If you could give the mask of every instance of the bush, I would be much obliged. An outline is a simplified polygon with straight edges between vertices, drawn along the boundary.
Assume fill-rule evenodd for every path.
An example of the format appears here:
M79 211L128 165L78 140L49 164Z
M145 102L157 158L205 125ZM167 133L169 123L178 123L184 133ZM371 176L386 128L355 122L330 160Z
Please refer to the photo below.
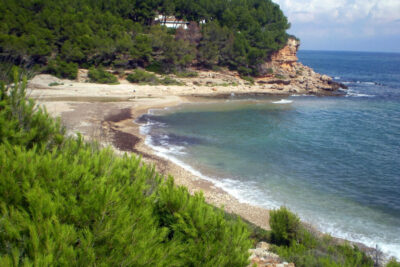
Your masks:
M52 120L46 111L37 108L32 100L25 100L25 93L27 82L26 78L20 82L18 72L14 68L14 84L11 88L7 88L4 84L0 84L0 144L6 143L12 146L15 145L31 148L35 146L43 146L47 148L51 147L56 144L60 144L64 138L64 129L61 125L59 120Z
M272 210L270 213L270 225L272 232L272 239L275 244L288 246L298 237L298 233L300 229L300 220L297 215L293 214L285 207L281 207L280 209L276 210Z
M242 79L248 82L253 85L255 82L254 78L249 76L241 76Z
M73 80L77 78L78 70L78 64L72 62L68 63L64 61L58 60L54 60L50 61L47 67L47 73L52 74L59 78L62 78L69 79Z
M198 77L198 72L192 71L187 71L183 72L176 72L175 75L180 78L191 78Z
M287 78L283 75L279 74L275 74L275 78L283 80L284 79L285 79Z
M280 210L271 211L270 215L271 237L271 242L276 246L272 246L272 250L278 254L279 256L287 261L294 262L296 266L355 266L373 266L373 260L355 246L351 245L347 243L341 244L331 237L326 235L321 237L314 234L304 226L301 223L298 217L283 206Z
M63 83L53 82L48 84L50 86L56 86L63 85Z
M155 85L159 83L159 81L155 74L147 72L143 70L139 69L135 69L133 73L132 73L127 76L127 80L132 83L138 83L153 84Z
M162 64L160 63L161 62L155 61L153 62L149 65L146 67L147 72L148 71L153 72L158 74L162 74L164 73Z
M116 77L111 73L108 72L102 68L96 68L92 67L89 69L88 76L89 77L91 82L99 83L104 84L117 84L119 83L117 77Z
M169 77L164 77L164 78L159 80L160 83L164 85L183 85L182 83L176 80Z

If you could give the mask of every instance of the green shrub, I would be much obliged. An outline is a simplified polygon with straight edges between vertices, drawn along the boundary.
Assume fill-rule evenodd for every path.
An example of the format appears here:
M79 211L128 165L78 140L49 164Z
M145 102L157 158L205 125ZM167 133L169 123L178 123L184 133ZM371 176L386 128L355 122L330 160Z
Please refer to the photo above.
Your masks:
M50 86L56 86L63 85L63 83L53 82L48 84Z
M298 217L283 206L282 208L270 212L271 241L274 245L271 249L288 262L294 262L296 266L369 266L373 267L373 260L355 246L346 243L341 245L331 237L326 235L321 237L314 234L304 226L301 223Z
M164 78L159 80L160 83L164 85L182 85L184 84L174 79L167 76L168 77L164 77Z
M59 78L64 78L73 80L77 78L78 70L78 64L72 62L68 63L64 61L58 60L53 60L48 63L47 69L47 73L49 73L54 75Z
M146 67L147 72L148 71L153 72L158 74L162 74L164 73L162 64L160 62L156 61L154 62L153 62L149 65Z
M101 67L97 68L92 67L89 69L88 76L89 77L91 82L105 84L117 84L119 83L117 77L116 77L111 73L108 72L102 68Z
M35 103L31 100L25 100L25 93L27 82L26 78L20 82L18 73L16 69L14 71L14 84L10 89L0 82L0 144L6 143L12 145L16 145L30 148L34 146L41 146L50 147L56 144L60 144L64 138L64 130L59 120L52 120L46 111L40 108L35 107Z
M197 77L199 76L198 72L194 71L186 71L182 72L177 72L174 74L178 77L183 78L192 78Z
M138 83L151 84L155 85L159 83L159 81L156 75L152 73L150 73L140 69L135 69L132 73L127 76L127 80L132 83Z
M301 225L300 224L300 220L297 215L291 213L286 207L282 207L277 210L270 210L270 225L272 233L272 239L275 244L288 246L298 237L298 233L300 230Z
M241 76L242 79L250 83L250 84L254 84L255 82L254 78L250 76Z
M275 74L275 78L283 80L284 79L286 79L286 77L280 74Z

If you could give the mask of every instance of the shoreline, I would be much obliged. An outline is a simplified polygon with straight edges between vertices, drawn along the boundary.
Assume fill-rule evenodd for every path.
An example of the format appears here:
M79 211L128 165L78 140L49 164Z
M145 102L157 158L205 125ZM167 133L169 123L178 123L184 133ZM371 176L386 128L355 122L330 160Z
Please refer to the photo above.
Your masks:
M251 96L262 95L274 97L286 97L291 95L290 91L260 90L259 86L250 87L246 86L222 87L222 90L215 91L210 87L192 89L185 86L152 86L127 84L123 82L119 85L107 85L69 81L62 85L55 88L47 86L49 82L47 75L39 75L43 78L29 87L28 96L34 98L39 105L45 106L50 114L55 117L60 116L70 135L80 131L86 140L97 140L102 146L111 146L118 154L127 153L134 153L142 155L143 162L153 165L160 174L173 176L176 184L186 187L191 194L202 190L207 202L217 207L223 206L226 212L236 214L248 221L264 229L269 229L269 210L253 205L243 203L213 183L198 176L167 158L157 155L157 152L145 144L145 135L140 133L140 125L134 122L142 115L147 113L151 109L161 109L188 103L192 103L221 101L232 95L239 96ZM375 250L360 243L349 241L351 244L355 244L371 256ZM318 234L324 234L311 225L307 226ZM343 239L334 238L340 243L347 242ZM57 78L50 76L53 80Z
M269 210L263 208L240 202L239 200L211 181L204 179L201 174L177 164L173 159L161 155L146 144L146 136L139 131L142 124L136 122L141 116L147 114L150 109L161 109L176 106L183 104L198 103L203 103L208 100L193 97L179 97L179 103L176 98L168 102L160 103L143 107L138 109L130 108L130 116L127 116L127 110L123 111L119 114L106 118L105 123L113 135L113 146L120 150L131 152L142 155L143 161L154 166L161 173L166 176L170 175L173 176L176 184L187 188L191 194L202 191L205 198L208 203L218 207L223 207L226 212L236 214L261 228L269 230ZM126 141L128 138L136 140L129 150Z

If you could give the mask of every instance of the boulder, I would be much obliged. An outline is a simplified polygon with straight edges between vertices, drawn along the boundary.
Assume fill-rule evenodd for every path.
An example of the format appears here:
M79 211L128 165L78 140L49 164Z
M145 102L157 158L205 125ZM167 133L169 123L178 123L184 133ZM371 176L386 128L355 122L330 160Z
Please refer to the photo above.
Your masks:
M329 82L332 81L332 78L326 75L322 75L320 79L325 82Z

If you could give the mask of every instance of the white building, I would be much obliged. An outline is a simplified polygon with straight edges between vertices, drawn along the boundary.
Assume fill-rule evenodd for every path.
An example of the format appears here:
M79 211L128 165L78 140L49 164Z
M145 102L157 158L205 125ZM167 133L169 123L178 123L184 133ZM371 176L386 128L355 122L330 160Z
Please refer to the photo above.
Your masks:
M176 29L180 27L182 27L187 30L189 22L183 20L179 20L174 16L169 16L159 15L155 18L155 22L157 22L161 24L159 25L163 25L169 28L173 28Z

